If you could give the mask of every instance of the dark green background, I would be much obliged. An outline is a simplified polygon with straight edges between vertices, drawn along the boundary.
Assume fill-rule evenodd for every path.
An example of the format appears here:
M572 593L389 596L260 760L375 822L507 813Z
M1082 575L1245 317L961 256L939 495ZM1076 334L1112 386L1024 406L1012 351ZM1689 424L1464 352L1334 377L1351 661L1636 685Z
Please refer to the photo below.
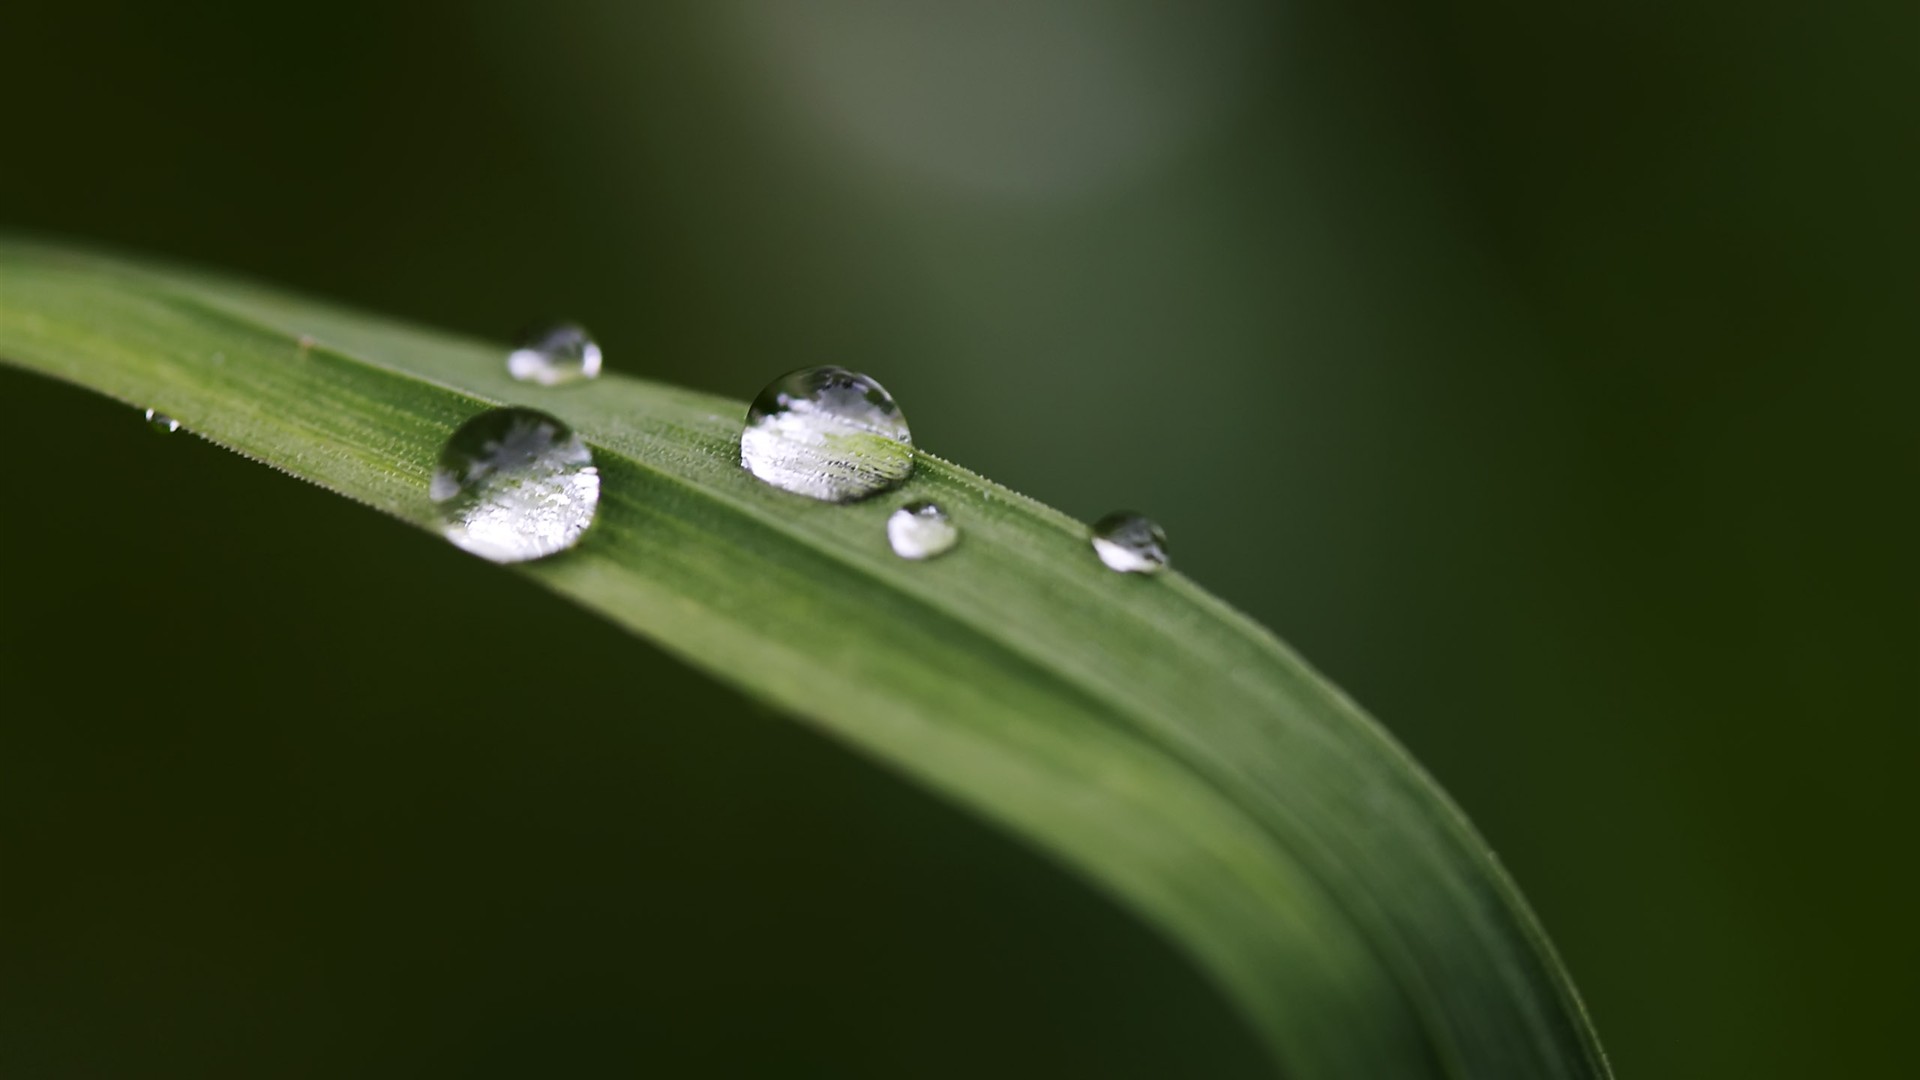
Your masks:
M774 373L820 361L868 369L899 396L923 445L1080 517L1135 505L1166 524L1181 568L1277 630L1381 717L1475 817L1556 939L1624 1078L1904 1076L1914 977L1915 580L1913 406L1920 225L1920 8L1722 3L864 4L394 5L8 5L0 19L0 226L184 258L502 341L527 320L564 314L595 328L613 369L746 398ZM1209 987L1132 918L1037 857L806 730L685 672L517 579L353 506L182 437L151 437L125 407L0 371L8 481L0 565L0 1076L554 1075L1258 1075L1259 1053Z

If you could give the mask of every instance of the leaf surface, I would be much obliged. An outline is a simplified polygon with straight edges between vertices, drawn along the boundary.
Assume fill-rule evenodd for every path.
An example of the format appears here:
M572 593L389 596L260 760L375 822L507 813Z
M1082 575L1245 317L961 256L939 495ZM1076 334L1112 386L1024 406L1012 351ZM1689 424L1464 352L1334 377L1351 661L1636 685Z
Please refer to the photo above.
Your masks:
M1227 992L1287 1077L1602 1078L1608 1071L1572 987L1517 892L1456 808L1380 727L1269 633L1174 572L1154 579L1111 573L1091 555L1084 525L922 450L913 477L894 493L850 506L827 505L765 486L738 466L742 403L612 374L585 385L548 389L511 380L502 349L211 275L22 242L0 242L0 359L178 418L194 434L427 530L439 530L427 485L442 444L459 424L491 406L521 404L559 415L590 443L603 480L599 518L576 550L512 568L640 638L834 736L1035 844L1168 936ZM963 532L955 551L924 563L891 555L885 516L913 498L939 501Z

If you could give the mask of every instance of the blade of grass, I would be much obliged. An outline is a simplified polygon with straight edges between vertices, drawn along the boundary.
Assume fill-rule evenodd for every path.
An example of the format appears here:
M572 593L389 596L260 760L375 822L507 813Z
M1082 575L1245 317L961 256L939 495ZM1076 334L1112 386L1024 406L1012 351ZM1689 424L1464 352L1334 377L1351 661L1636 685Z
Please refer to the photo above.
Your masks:
M1090 554L1079 523L928 453L898 497L835 507L769 489L737 466L740 403L616 375L560 392L519 384L504 373L503 350L214 276L22 242L0 242L0 359L180 418L194 434L421 527L435 529L426 483L442 441L463 421L488 406L521 403L561 415L592 445L604 482L599 521L576 551L514 570L829 733L1035 843L1166 933L1224 988L1288 1077L1603 1077L1608 1070L1571 985L1519 895L1456 808L1376 724L1264 630L1176 574L1149 580L1107 572ZM942 502L965 531L960 549L937 561L911 564L888 553L882 522L896 504L917 497Z

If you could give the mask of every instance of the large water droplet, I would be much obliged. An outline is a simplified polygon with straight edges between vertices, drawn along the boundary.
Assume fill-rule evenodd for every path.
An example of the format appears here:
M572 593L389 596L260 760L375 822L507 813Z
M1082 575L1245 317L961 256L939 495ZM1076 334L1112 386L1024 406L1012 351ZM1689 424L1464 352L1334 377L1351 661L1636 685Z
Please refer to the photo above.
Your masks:
M163 434L177 432L181 426L180 422L175 419L152 408L146 408L145 413L145 419L150 428L155 431Z
M583 327L572 323L560 323L538 328L523 334L507 361L509 373L517 380L551 386L598 377L601 369L602 351Z
M1091 543L1102 562L1115 571L1131 573L1155 574L1165 569L1169 562L1166 537L1162 529L1150 519L1133 512L1115 512L1102 518L1092 528Z
M957 543L959 532L948 514L936 503L923 500L909 503L896 510L887 520L887 533L890 545L896 554L904 558L919 560L937 556L949 550Z
M910 475L915 465L909 428L890 394L871 377L839 367L823 366L794 371L770 383L751 404L741 439L741 462L755 477L784 490L831 502L850 502L896 487Z
M430 485L430 495L441 513L446 537L463 549L498 563L520 562L558 553L576 544L595 518L601 483L588 446L565 424L548 414L525 408L502 408L483 413L457 428L444 446Z

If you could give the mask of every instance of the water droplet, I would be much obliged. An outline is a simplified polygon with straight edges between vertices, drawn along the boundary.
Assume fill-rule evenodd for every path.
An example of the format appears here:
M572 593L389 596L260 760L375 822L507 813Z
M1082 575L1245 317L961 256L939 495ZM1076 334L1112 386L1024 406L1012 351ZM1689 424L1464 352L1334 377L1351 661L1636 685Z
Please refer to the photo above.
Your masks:
M458 428L444 446L430 485L430 497L438 505L446 537L459 547L497 563L511 563L541 558L573 547L595 518L601 482L588 447L565 423L547 414L526 408L503 408L481 413Z
M175 419L152 408L147 408L145 412L145 418L147 423L152 430L165 434L176 432L181 428L180 422Z
M600 373L602 362L601 349L584 328L574 323L561 323L539 328L523 334L507 361L508 372L517 380L551 386L596 378Z
M903 558L919 560L937 556L951 549L959 539L959 532L948 514L934 502L922 500L908 503L895 511L887 521L887 535L893 551Z
M1091 543L1102 562L1112 570L1129 573L1156 574L1165 569L1169 562L1166 537L1162 529L1150 519L1133 512L1115 512L1102 518L1092 528Z
M756 477L780 489L831 502L850 502L894 488L910 475L915 464L909 429L893 398L871 377L839 367L823 366L794 371L770 383L751 404L741 439L741 464Z

